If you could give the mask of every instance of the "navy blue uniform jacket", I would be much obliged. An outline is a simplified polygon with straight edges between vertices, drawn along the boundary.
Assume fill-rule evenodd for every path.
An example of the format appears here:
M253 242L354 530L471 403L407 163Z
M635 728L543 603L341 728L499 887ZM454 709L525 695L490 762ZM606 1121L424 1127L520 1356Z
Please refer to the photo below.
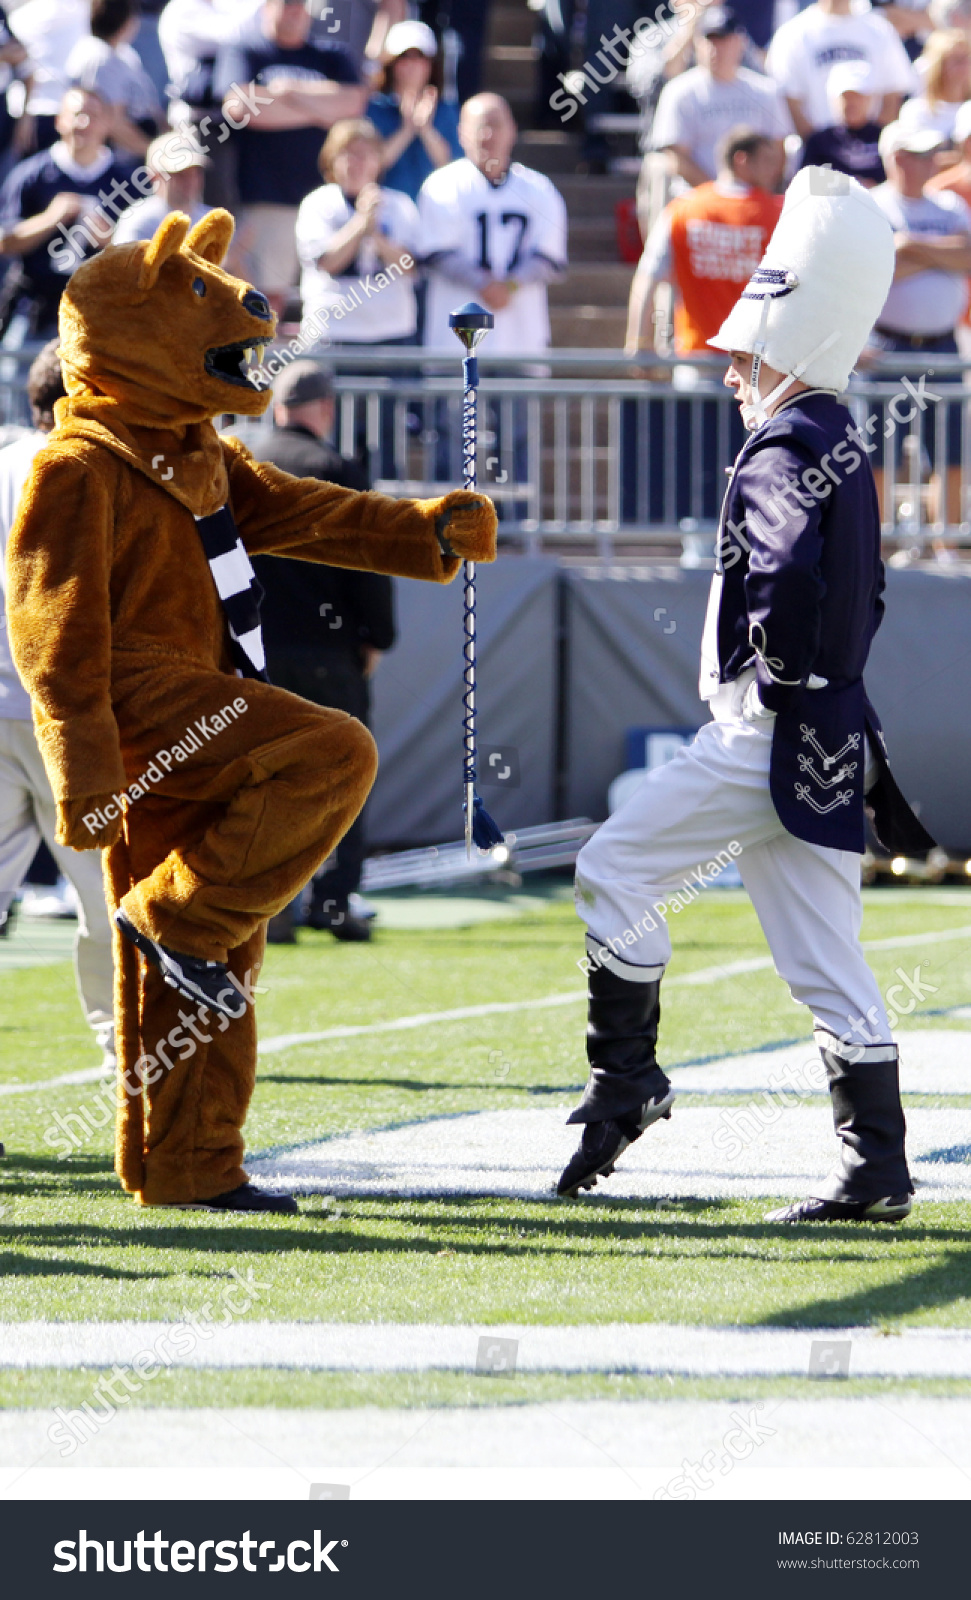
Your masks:
M866 455L855 441L851 414L832 395L810 390L787 405L746 441L735 463L723 508L717 547L722 589L716 621L719 681L731 681L755 661L761 702L775 713L769 791L786 831L810 843L861 853L865 847L864 776L867 730L879 765L879 778L866 797L879 841L893 853L924 853L934 843L908 806L891 775L880 723L865 693L862 676L874 634L882 621L884 581L876 491ZM809 679L826 679L825 687L807 687Z

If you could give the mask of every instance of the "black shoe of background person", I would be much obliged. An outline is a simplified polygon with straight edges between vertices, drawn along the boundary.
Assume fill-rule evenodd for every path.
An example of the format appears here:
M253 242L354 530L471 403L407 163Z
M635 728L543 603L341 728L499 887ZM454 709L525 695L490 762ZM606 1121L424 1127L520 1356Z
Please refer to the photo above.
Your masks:
M233 1190L218 1196L191 1203L189 1208L253 1213L299 1214L299 1209L293 1195L284 1192L259 1189L248 1181Z
M675 1092L669 1085L666 1090L646 1102L637 1110L618 1118L584 1124L580 1145L559 1179L556 1192L559 1197L576 1198L579 1191L595 1187L598 1176L609 1176L621 1154L655 1121L670 1118Z
M824 1200L812 1197L766 1213L765 1221L785 1224L842 1221L899 1223L911 1213L912 1205L910 1193L858 1202Z
M293 911L292 904L288 904L278 913L269 919L267 926L266 940L268 944L288 944L292 945L297 943L293 921Z
M243 1015L247 1001L230 980L227 963L205 960L178 952L142 934L120 908L114 915L114 922L124 936L129 939L161 974L165 982L189 999L207 1005L219 1014L235 1019Z

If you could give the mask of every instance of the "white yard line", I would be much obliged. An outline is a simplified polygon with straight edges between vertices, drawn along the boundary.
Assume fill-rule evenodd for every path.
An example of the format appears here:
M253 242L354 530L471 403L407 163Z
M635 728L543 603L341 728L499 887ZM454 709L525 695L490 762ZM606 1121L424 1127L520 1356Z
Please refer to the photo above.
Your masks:
M286 1034L265 1039L259 1043L260 1054L279 1052L292 1046L371 1034L393 1032L490 1015L549 1008L584 1001L587 997L585 988L536 999L490 1003L438 1012L405 1016L371 1024L341 1026L315 1032ZM772 969L774 964L770 956L721 964L665 979L665 988L706 985L749 973ZM864 950L903 948L971 938L971 926L863 942Z
M971 1378L971 1330L910 1328L891 1336L866 1328L777 1329L655 1324L532 1325L372 1324L292 1322L238 1322L226 1327L209 1327L206 1338L187 1335L184 1323L179 1341L188 1353L180 1354L171 1341L173 1323L131 1322L29 1322L0 1324L0 1366L9 1369L95 1367L130 1364L139 1353L155 1349L157 1363L199 1369L255 1367L357 1372L475 1371L481 1359L522 1372L600 1372L745 1377L808 1374L814 1341L850 1343L849 1376L940 1377ZM516 1348L487 1349L498 1340L514 1341Z
M7 1095L44 1092L62 1086L84 1084L108 1077L103 1067L99 1066L31 1083L17 1083L0 1085L0 1095Z
M324 1030L277 1035L259 1041L258 1049L261 1056L280 1052L296 1046L369 1035L409 1031L427 1026L473 1019L480 1017L554 1008L584 1001L587 997L585 988L542 997L508 1002L493 1002L429 1013L412 1014L367 1024L337 1026ZM665 988L707 985L748 973L773 969L772 958L767 956L718 965L665 979ZM960 928L865 942L863 949L888 949L931 944L971 937L971 925ZM97 1081L102 1075L100 1067L33 1083L1 1085L0 1094L37 1093L61 1086Z
M744 1386L726 1400L556 1400L546 1403L488 1404L490 1377L481 1376L475 1406L313 1408L232 1407L191 1409L121 1405L106 1424L96 1429L76 1406L60 1408L74 1429L54 1425L51 1409L0 1411L0 1498L52 1500L76 1496L107 1501L326 1499L618 1499L685 1498L685 1465L710 1469L694 1479L698 1499L784 1499L797 1502L786 1525L806 1527L800 1505L815 1500L859 1500L863 1475L868 1500L900 1499L903 1472L908 1500L967 1499L971 1466L971 1400L896 1393L848 1398L839 1384L820 1382L812 1398L747 1400Z

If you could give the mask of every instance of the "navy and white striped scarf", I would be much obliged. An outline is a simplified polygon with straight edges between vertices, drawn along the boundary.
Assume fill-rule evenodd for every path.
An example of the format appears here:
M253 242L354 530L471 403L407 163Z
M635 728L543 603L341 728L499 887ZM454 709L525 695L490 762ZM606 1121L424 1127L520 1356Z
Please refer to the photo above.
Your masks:
M268 681L260 617L260 606L264 592L257 579L236 527L231 508L228 503L212 514L195 520L228 625L232 655L243 676Z

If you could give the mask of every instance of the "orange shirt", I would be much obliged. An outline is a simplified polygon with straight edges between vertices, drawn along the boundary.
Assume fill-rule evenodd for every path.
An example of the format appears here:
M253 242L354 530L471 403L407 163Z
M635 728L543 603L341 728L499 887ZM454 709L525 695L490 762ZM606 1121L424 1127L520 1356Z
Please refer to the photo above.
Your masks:
M670 203L670 240L673 275L680 299L675 310L675 347L679 354L705 351L707 342L718 330L761 260L783 204L783 197L754 188L731 193L716 182L708 182Z
M925 187L928 193L947 191L953 191L971 207L971 167L965 160L956 164L944 169L929 180ZM971 325L971 298L969 304L961 320L966 325Z

